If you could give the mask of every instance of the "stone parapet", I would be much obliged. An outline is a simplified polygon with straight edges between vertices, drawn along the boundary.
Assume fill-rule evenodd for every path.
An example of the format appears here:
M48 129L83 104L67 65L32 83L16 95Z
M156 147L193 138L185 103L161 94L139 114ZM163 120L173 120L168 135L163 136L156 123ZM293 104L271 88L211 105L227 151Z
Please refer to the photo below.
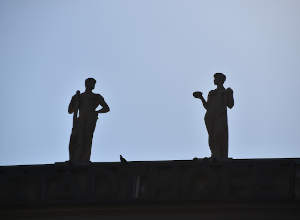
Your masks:
M162 202L215 201L260 201L296 201L300 199L300 159L236 159L220 162L216 162L203 159L188 161L158 161L118 163L92 163L88 165L72 166L67 163L60 163L45 165L0 166L0 202L2 207L20 205L31 206L53 204L125 204Z

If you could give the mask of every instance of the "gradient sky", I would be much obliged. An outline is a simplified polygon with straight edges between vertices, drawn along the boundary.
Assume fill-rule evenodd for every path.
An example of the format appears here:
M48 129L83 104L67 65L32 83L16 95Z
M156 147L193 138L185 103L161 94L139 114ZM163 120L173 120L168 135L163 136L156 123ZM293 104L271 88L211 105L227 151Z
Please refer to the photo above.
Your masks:
M223 72L228 76L225 86L234 89L235 107L228 111L229 123L229 157L239 158L300 157L299 134L300 114L299 94L300 72L300 1L294 0L147 0L50 0L0 0L0 83L1 116L0 131L0 165L54 163L68 160L68 145L72 124L72 115L66 113L69 101L77 89L84 92L84 80L88 77L94 77L97 81L95 92L102 94L112 110L100 116L94 135L91 161L118 161L121 153L127 160L179 160L210 156L205 125L203 119L205 112L200 101L191 97L194 90L203 91L205 98L209 90L214 89L213 76L214 72Z

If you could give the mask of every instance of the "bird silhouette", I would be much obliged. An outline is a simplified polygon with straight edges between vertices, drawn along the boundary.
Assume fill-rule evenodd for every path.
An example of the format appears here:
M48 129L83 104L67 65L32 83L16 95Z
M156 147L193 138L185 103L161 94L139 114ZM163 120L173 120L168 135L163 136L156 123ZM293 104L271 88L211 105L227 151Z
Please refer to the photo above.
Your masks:
M121 154L120 156L120 162L123 163L127 163L127 161Z

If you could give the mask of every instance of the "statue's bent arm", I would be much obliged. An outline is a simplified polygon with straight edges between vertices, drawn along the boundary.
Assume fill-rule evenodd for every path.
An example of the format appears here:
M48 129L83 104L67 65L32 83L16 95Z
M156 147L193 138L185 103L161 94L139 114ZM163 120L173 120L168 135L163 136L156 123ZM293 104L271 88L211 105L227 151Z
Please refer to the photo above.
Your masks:
M230 88L228 88L227 91L227 106L231 109L234 105L233 90Z
M103 97L100 95L99 96L99 105L103 108L95 112L100 113L106 113L110 111L110 109L108 105L105 101Z

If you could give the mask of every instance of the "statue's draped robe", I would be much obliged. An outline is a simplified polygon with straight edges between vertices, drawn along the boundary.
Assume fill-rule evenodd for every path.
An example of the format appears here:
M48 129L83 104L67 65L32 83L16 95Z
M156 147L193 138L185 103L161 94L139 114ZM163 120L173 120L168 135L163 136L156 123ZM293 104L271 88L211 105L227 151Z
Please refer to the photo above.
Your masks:
M227 90L223 89L218 89L210 91L208 95L207 102L207 111L205 115L205 122L209 137L209 145L213 158L220 159L224 159L228 158L228 134L227 111L227 107L232 108L234 104L233 93L229 91L231 90Z
M71 162L76 162L85 163L90 161L91 150L92 144L93 134L95 129L98 116L97 112L95 111L99 104L103 103L104 99L101 95L97 94L89 93L83 93L79 95L79 101L78 105L79 113L79 117L73 120L73 126L72 133L70 139L69 149L70 159ZM70 102L70 106L76 108L76 99L74 96Z

